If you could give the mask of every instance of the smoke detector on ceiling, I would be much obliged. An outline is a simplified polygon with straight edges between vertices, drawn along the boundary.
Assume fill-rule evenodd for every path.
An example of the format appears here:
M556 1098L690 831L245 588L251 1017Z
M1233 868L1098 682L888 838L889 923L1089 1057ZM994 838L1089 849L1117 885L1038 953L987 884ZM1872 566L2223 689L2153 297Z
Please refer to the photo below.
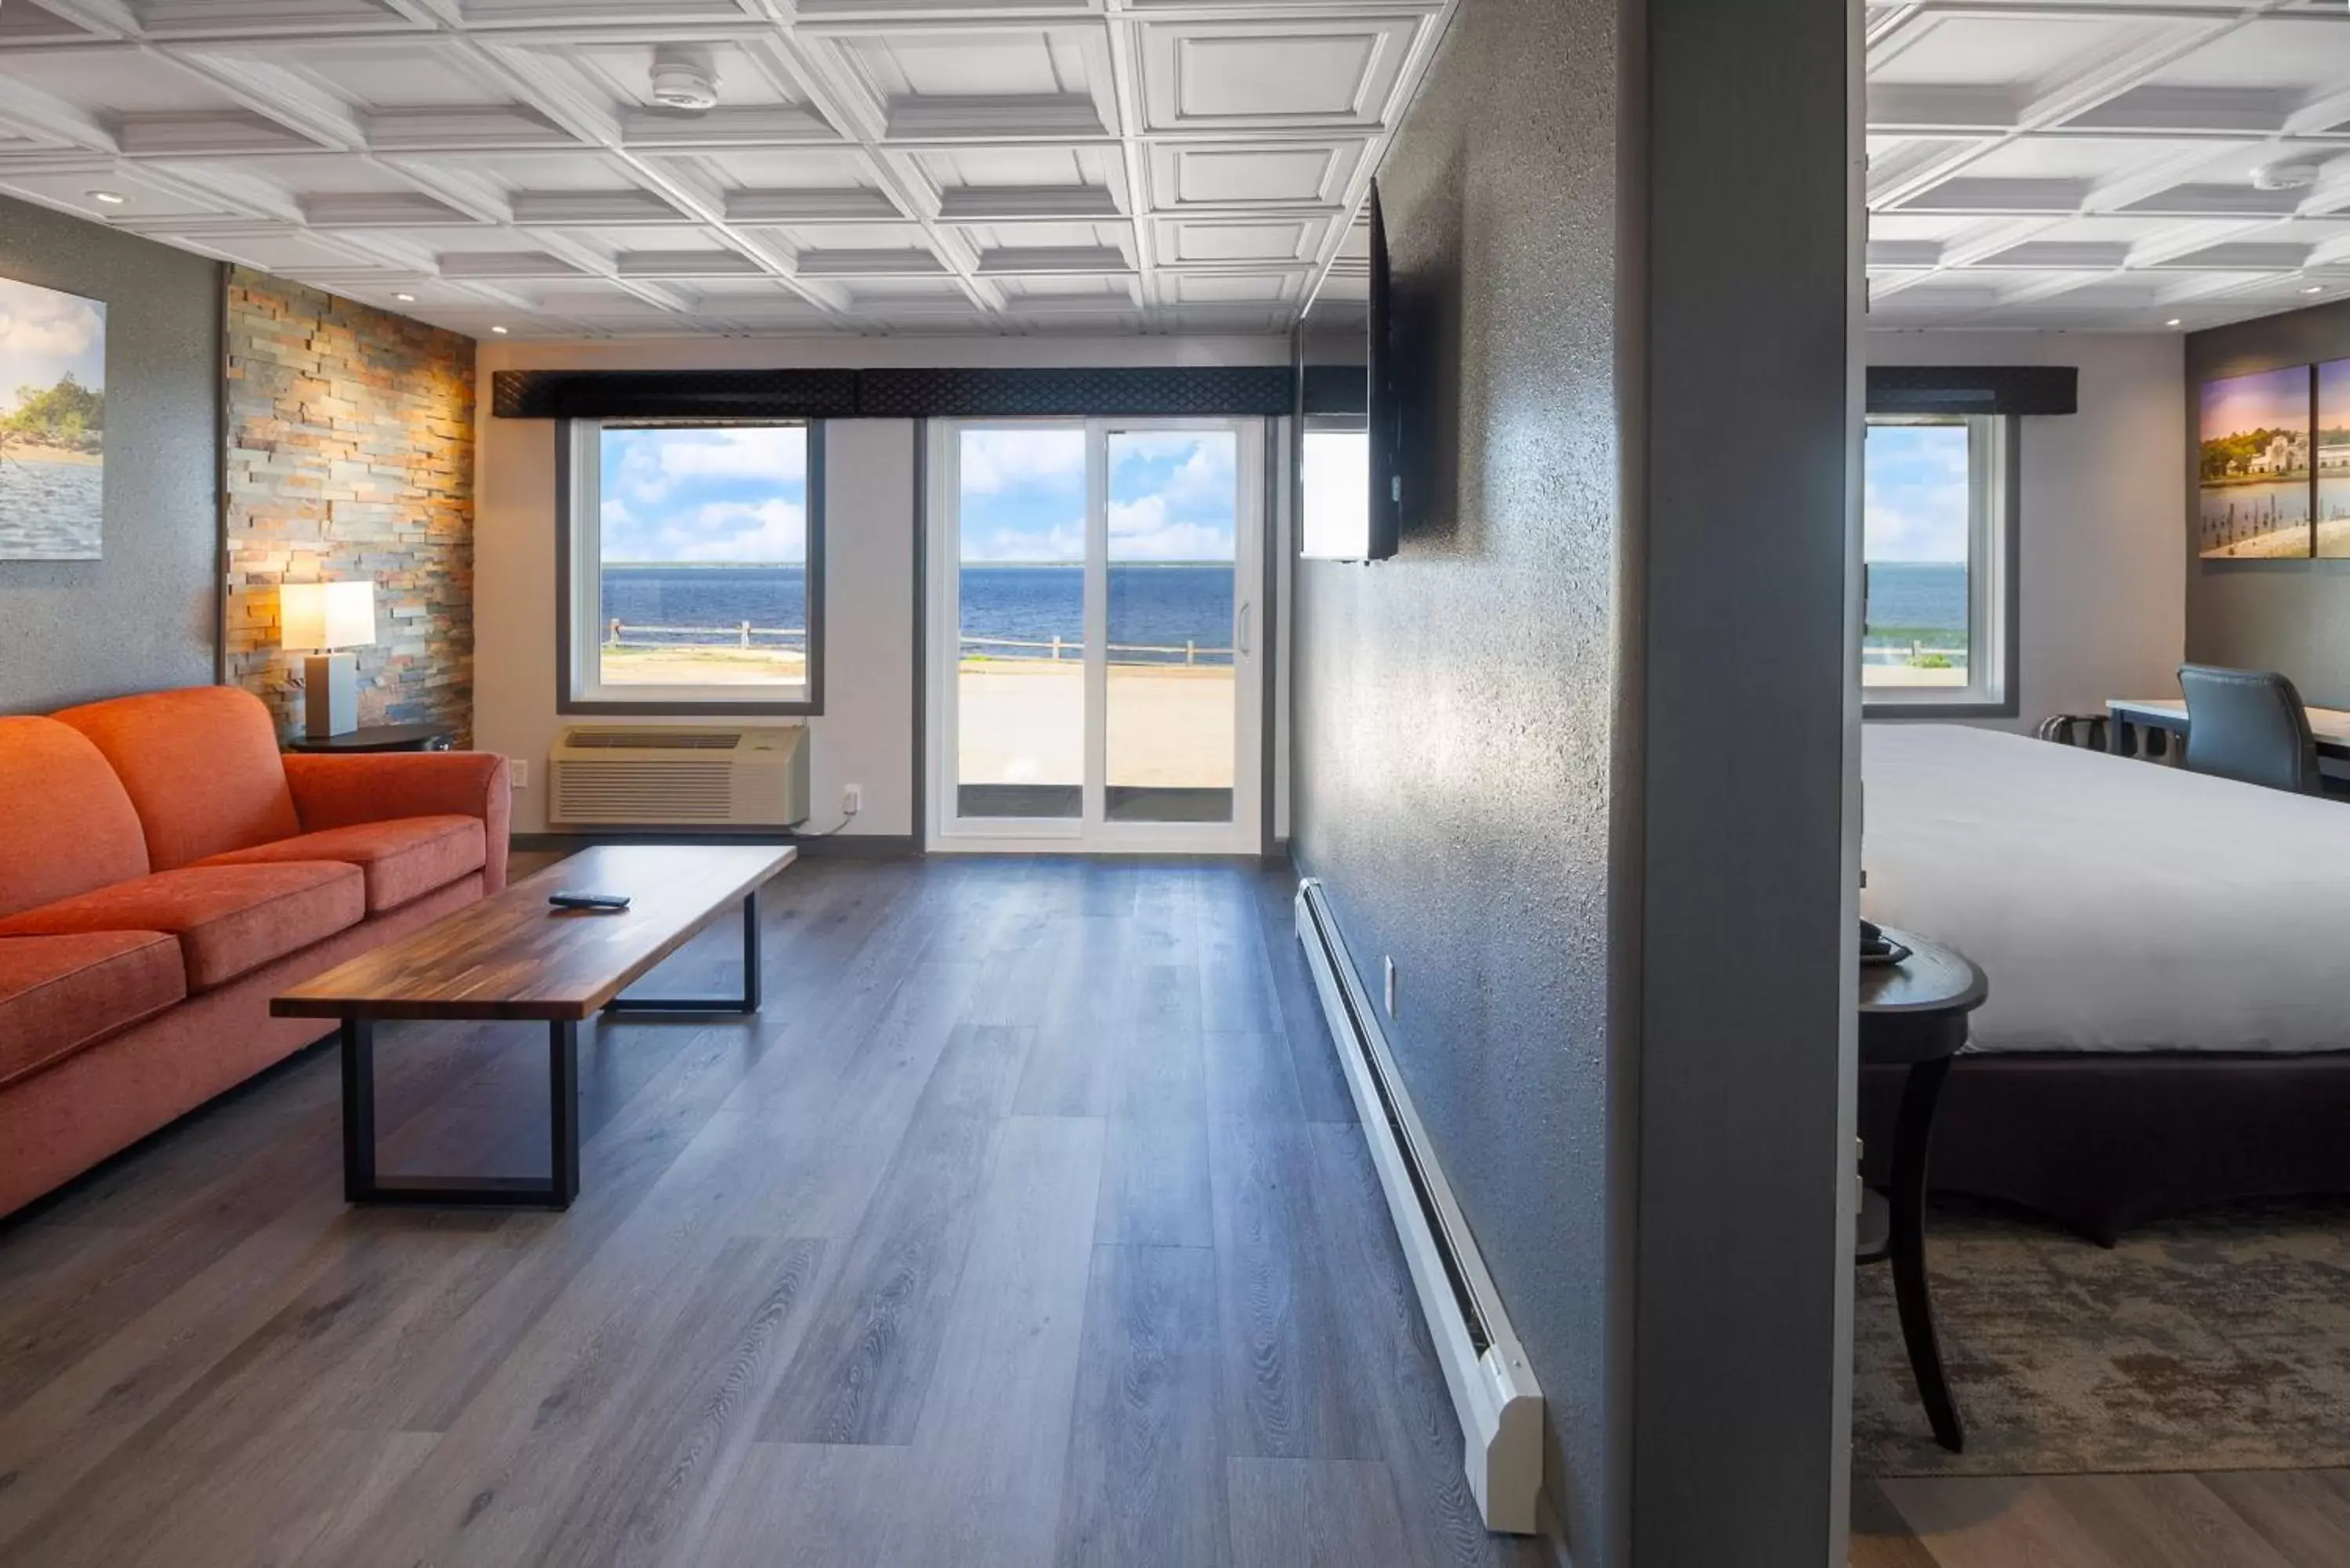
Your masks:
M654 100L666 109L700 113L716 106L719 101L714 72L707 50L693 47L664 46L657 49L650 73L650 89Z
M2303 189L2316 184L2323 171L2323 160L2304 157L2281 160L2256 167L2251 175L2253 188L2262 191L2281 191Z

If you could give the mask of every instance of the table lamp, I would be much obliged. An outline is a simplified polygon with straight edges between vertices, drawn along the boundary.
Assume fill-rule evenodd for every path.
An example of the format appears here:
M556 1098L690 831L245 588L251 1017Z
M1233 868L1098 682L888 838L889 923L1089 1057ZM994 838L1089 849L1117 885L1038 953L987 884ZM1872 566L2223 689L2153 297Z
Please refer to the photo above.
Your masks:
M348 732L358 728L357 672L355 656L339 650L375 642L374 584L369 580L284 585L281 590L281 646L289 650L307 650L304 670L307 736L314 740Z

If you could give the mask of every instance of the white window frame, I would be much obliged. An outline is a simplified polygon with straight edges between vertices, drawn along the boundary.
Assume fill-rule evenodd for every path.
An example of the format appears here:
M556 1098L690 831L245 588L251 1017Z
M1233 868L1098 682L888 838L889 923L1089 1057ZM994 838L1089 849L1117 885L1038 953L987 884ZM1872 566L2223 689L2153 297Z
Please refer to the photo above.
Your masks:
M1874 416L1867 418L1868 426L1964 425L1969 434L1968 604L1968 680L1962 687L1870 686L1863 682L1863 715L1872 718L1999 718L2018 714L2018 521L2017 420L2012 415ZM1866 637L1866 612L1864 601L1862 636Z
M741 715L819 716L823 711L825 619L823 422L816 420L674 421L576 419L557 423L557 462L566 481L558 504L563 541L558 592L564 610L558 660L558 712L581 714L664 715L720 712ZM800 686L604 684L601 680L600 516L601 433L607 423L629 429L662 422L692 429L795 426L806 431L806 679Z
M936 853L1257 854L1262 846L1266 599L1272 589L1263 567L1265 498L1263 421L1256 418L1037 419L930 420L926 504L926 848ZM1149 430L1232 430L1236 439L1234 805L1231 822L1114 822L1107 816L1107 436ZM1087 444L1085 623L1085 759L1081 813L1075 818L963 817L959 813L954 739L959 733L957 664L945 650L960 653L960 452L964 430L1083 426Z

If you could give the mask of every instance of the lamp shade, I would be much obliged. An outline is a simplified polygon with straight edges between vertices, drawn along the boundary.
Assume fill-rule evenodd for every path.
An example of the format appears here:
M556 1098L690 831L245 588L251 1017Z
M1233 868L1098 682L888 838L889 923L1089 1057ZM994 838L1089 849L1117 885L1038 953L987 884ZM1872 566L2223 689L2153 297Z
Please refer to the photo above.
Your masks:
M374 584L367 579L325 583L283 585L281 591L281 647L291 649L329 649L371 644L375 641Z

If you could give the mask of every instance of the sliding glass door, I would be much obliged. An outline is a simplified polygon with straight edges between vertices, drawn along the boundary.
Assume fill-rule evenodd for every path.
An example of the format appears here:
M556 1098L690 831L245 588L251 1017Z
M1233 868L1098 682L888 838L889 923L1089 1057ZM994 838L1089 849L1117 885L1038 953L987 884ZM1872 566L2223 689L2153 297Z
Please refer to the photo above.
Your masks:
M934 847L1106 849L1251 853L1258 848L1262 772L1260 640L1262 430L1253 421L1042 421L934 423L931 446L931 838Z

